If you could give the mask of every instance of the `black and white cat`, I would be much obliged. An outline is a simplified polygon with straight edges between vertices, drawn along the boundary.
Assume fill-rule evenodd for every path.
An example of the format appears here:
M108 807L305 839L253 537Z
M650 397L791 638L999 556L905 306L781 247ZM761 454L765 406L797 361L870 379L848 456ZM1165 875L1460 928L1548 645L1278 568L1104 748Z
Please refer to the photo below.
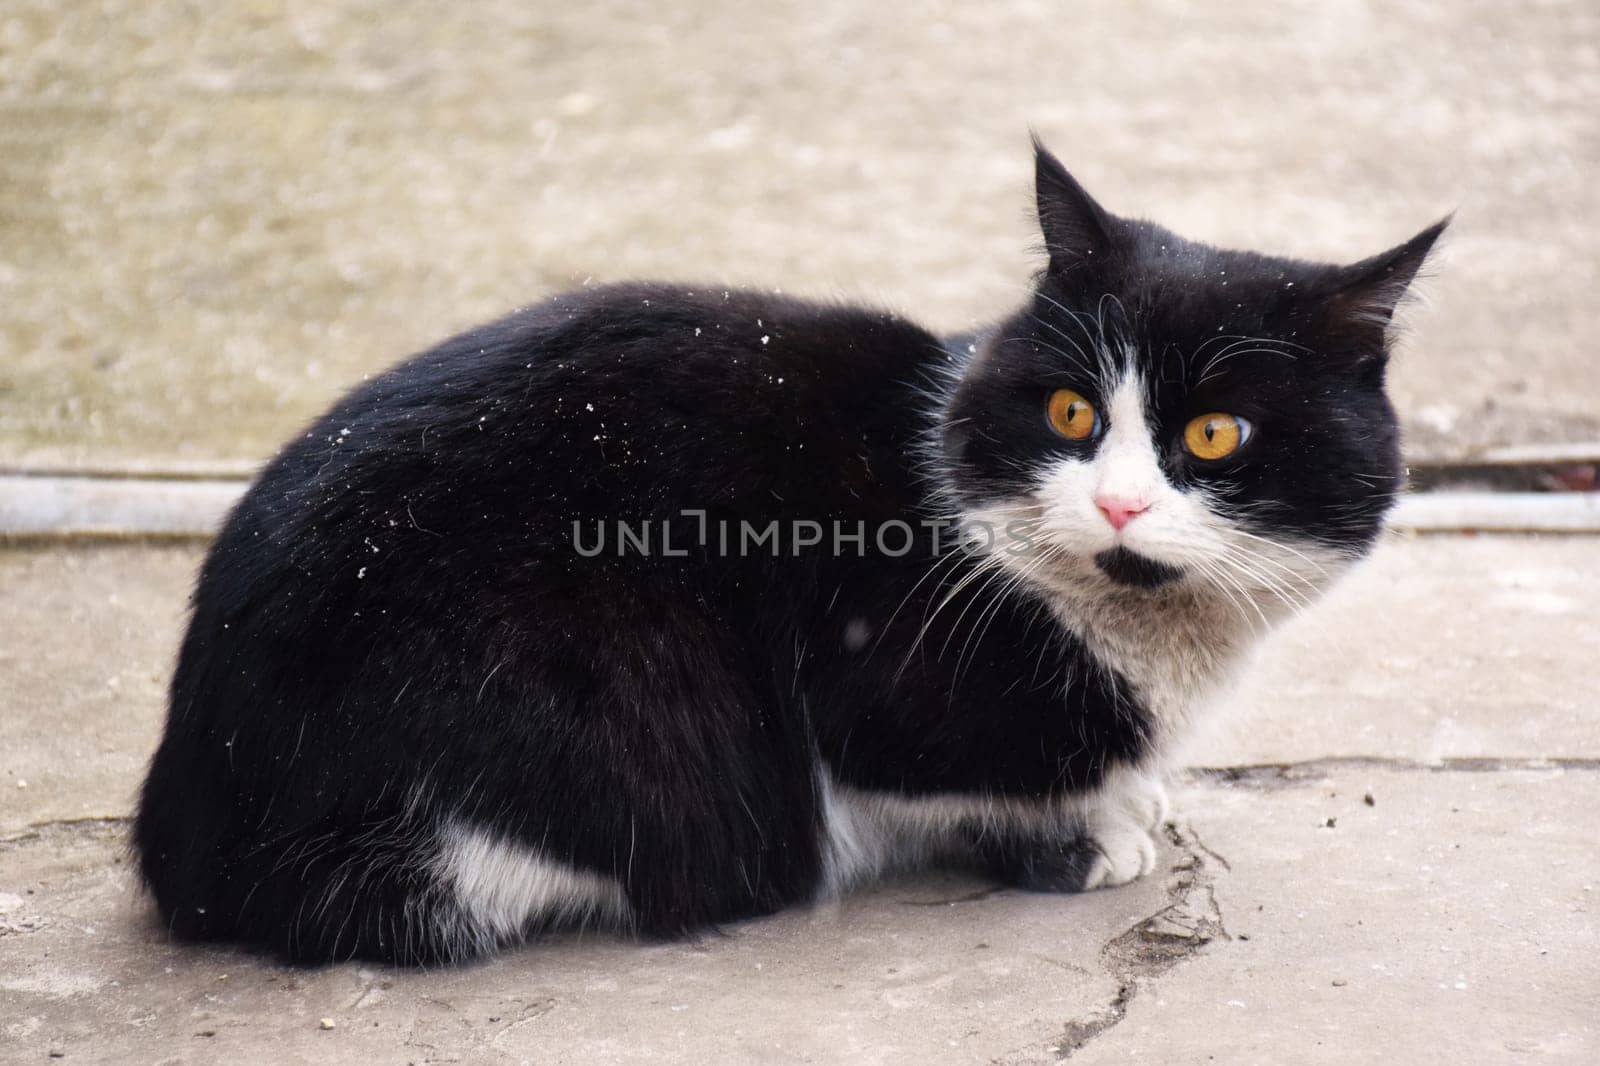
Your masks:
M204 566L134 834L144 879L177 936L250 942L305 962L364 957L414 963L468 959L541 930L589 922L667 937L817 899L910 864L961 861L1024 889L1069 892L1124 883L1151 870L1163 811L1162 759L1269 626L1309 600L1372 545L1402 480L1395 415L1383 393L1390 315L1445 225L1344 268L1216 249L1104 211L1037 145L1037 203L1049 261L1023 309L979 336L944 342L893 314L743 291L633 284L570 293L443 343L353 391L270 464L229 519Z

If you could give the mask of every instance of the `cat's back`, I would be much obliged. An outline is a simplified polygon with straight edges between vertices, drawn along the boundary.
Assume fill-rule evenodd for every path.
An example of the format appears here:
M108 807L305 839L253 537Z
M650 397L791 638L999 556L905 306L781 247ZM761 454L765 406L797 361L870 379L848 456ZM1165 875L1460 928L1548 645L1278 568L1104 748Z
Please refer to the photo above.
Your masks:
M536 526L589 513L658 513L680 507L806 494L824 481L846 496L878 491L928 430L931 415L919 398L949 358L930 333L888 312L747 290L631 283L566 293L445 341L352 391L281 453L263 474L241 514L255 540L261 519L287 529L309 523L326 532L343 519L381 505L386 522L444 532L478 532L515 516Z
M426 428L517 447L509 432L522 431L541 441L602 444L611 439L639 440L652 431L687 447L697 438L680 430L760 432L778 436L861 417L933 375L948 357L930 333L890 312L855 305L823 303L757 291L635 283L567 292L450 339L404 363L352 394L321 422L329 430L345 416L376 415L390 431L424 449L419 432ZM618 458L592 448L596 466L616 465Z
M921 502L917 466L932 419L925 393L948 357L933 335L887 312L734 289L630 283L563 294L447 340L355 388L278 454L230 516L202 571L190 644L198 662L256 629L297 646L368 647L403 618L449 625L493 616L505 597L591 588L604 570L653 564L604 560L578 567L574 525L604 518L648 524L698 509L742 520L898 517Z

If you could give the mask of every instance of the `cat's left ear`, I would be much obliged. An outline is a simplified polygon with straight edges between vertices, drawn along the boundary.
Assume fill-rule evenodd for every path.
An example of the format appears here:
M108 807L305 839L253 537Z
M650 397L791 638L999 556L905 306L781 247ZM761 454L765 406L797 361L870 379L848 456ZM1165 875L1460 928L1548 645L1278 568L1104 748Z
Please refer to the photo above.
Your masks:
M1080 185L1053 154L1049 152L1035 134L1032 139L1035 154L1037 211L1052 274L1061 274L1078 268L1095 266L1106 261L1112 250L1115 221Z
M1327 307L1334 322L1347 328L1385 329L1438 240L1450 223L1453 216L1447 216L1407 241L1384 252L1338 270L1335 275Z

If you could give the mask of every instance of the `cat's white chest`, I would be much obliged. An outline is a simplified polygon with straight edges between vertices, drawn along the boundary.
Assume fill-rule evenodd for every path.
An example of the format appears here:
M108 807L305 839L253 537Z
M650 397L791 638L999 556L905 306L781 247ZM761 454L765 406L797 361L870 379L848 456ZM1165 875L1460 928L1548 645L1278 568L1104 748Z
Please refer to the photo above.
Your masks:
M1081 641L1089 655L1132 689L1128 694L1156 728L1155 744L1164 749L1182 738L1203 714L1230 691L1260 643L1260 634L1238 618L1199 601L1174 600L1163 604L1063 598L1054 606L1058 619Z

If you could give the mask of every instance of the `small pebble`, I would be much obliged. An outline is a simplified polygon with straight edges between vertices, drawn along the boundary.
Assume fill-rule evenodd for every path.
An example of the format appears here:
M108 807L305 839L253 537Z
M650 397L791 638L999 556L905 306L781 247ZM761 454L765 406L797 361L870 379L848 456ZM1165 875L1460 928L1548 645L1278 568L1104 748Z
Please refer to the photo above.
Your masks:
M322 1018L319 1023L319 1028L322 1030L333 1030L336 1026L335 1021L331 1018Z
M1336 817L1328 817L1324 824L1324 828L1336 828L1336 824L1337 820Z
M1340 978L1338 979L1332 979L1332 987L1345 987L1348 983L1347 979Z
M1364 794L1363 798L1363 802L1366 806L1373 807L1375 806L1375 799L1372 793L1369 791Z

